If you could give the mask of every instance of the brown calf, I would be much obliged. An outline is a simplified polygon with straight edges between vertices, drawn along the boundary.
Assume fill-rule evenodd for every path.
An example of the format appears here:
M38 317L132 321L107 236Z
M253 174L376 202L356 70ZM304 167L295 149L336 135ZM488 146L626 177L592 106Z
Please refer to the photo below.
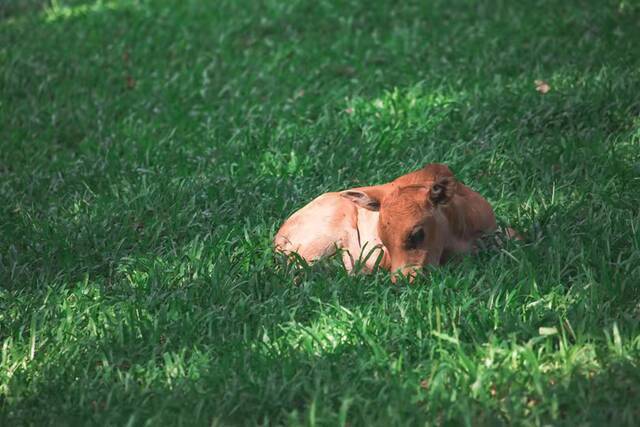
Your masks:
M492 208L483 197L456 180L449 168L442 164L430 164L417 171L400 177L386 184L323 194L295 213L283 224L274 239L275 249L286 254L296 252L309 263L334 254L337 249L342 249L343 262L347 270L352 271L358 259L365 270L371 270L381 255L380 267L413 277L415 270L426 265L439 265L453 254L472 251L474 241L484 233L493 231L497 226Z

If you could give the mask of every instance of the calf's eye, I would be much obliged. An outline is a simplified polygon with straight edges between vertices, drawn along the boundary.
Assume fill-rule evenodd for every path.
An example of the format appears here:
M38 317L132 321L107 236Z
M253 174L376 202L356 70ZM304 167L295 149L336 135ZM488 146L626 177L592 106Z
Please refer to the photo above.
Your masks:
M414 248L416 247L424 241L425 235L424 231L422 228L418 227L413 230L408 237L407 242L407 246L410 248Z

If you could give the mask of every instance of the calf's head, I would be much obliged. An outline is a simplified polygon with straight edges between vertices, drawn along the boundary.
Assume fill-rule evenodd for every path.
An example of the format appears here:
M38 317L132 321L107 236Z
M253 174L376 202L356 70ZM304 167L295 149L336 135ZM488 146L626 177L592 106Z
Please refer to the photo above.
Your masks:
M344 191L340 194L362 208L379 212L378 234L389 255L392 273L400 273L411 278L415 275L415 271L429 264L438 264L442 253L446 223L441 207L449 202L455 191L455 180L449 176L439 179L429 186L416 185L398 186L388 185L369 187Z

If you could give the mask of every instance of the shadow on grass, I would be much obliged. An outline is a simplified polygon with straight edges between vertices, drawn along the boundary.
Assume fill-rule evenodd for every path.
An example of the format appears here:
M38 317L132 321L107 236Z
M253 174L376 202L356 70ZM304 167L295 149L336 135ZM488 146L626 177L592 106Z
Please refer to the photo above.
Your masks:
M22 140L24 150L4 150L7 205L2 233L5 239L0 277L17 291L38 284L80 282L85 276L112 284L124 280L118 270L124 264L143 265L159 257L171 265L196 238L218 249L222 244L245 269L269 249L274 226L313 196L308 189L332 189L389 180L428 161L447 161L464 181L488 197L505 223L513 224L528 234L534 245L522 254L531 270L519 274L547 274L547 280L570 284L587 279L611 284L604 295L632 305L638 296L632 283L636 274L631 211L639 195L633 185L638 175L637 140L639 103L627 94L639 92L638 79L615 80L625 62L608 51L608 43L595 43L589 55L572 55L567 63L527 56L521 65L508 58L520 52L522 39L511 40L511 51L501 51L517 24L510 24L505 33L496 33L496 25L507 18L508 7L493 17L482 15L471 32L458 25L448 34L419 33L431 46L411 55L392 43L400 29L377 6L358 17L354 27L378 25L383 37L378 42L359 39L365 46L340 45L342 32L331 32L315 46L312 38L297 40L284 57L262 40L283 43L289 35L315 35L295 19L313 10L321 27L347 31L329 8L299 5L264 11L265 22L228 4L223 6L245 19L239 27L225 28L219 15L214 25L196 18L207 6L195 5L176 11L176 22L161 20L166 2L135 4L123 1L41 22L34 34L46 33L54 41L66 40L65 51L44 54L40 68L16 58L8 97L19 107L11 118L5 118L8 140ZM573 25L632 32L635 10L618 15L584 11ZM334 52L307 78L300 78L300 70L314 68L311 51L333 46L347 56ZM473 67L479 43L497 58L484 71ZM584 38L610 37L579 34L563 36L560 48L573 42L583 51ZM543 96L535 92L532 79L545 75L553 90ZM187 21L185 46L172 44L172 30ZM41 93L19 101L22 90L41 82ZM529 30L547 15L536 10L529 21L519 23ZM540 33L540 46L546 46L557 34ZM185 60L192 69L179 80L169 78L183 70ZM354 69L333 70L349 56ZM72 66L71 74L80 84L59 71L60 64ZM111 30L81 36L86 27ZM235 278L243 284L252 279L240 271ZM448 6L436 3L435 12L447 14ZM252 59L236 48L244 42ZM24 39L21 48L33 48L34 42ZM384 58L370 57L376 46ZM459 43L448 52L451 36ZM141 39L153 39L151 46L136 42ZM254 156L271 150L273 158ZM92 87L85 83L96 80L105 83ZM39 101L41 97L54 99L51 105ZM443 61L433 61L429 55L442 55ZM503 34L497 46L490 38ZM212 117L226 126L210 125ZM294 99L299 87L306 93ZM447 62L458 55L458 65Z
M33 14L33 13L41 10L50 4L50 0L4 0L0 5L0 20L19 17L25 14Z
M630 399L638 396L635 361L600 358L603 366L591 372L566 375L554 383L524 362L507 372L504 388L471 395L474 379L458 357L445 358L450 341L481 347L495 336L505 345L525 347L541 328L570 324L579 340L603 342L602 328L618 320L626 343L633 340L638 270L636 219L638 164L638 81L633 53L638 12L557 5L557 9L478 2L459 19L455 3L434 2L431 9L380 2L333 7L323 3L224 3L214 11L208 3L125 2L31 22L14 21L7 33L7 72L2 81L12 114L1 114L0 193L10 203L0 207L0 279L3 283L2 335L17 342L15 351L28 359L31 336L27 325L43 323L34 336L38 358L9 380L2 410L8 418L41 417L55 409L60 420L110 417L122 425L132 416L208 421L217 417L230 422L248 418L283 423L293 410L308 418L314 410L334 424L348 397L360 419L375 421L396 415L383 412L389 407L399 407L398 424L416 415L430 420L490 409L486 423L534 416L546 394L557 397L556 416L545 404L539 418L627 422L637 415ZM488 197L504 222L518 227L529 236L531 245L441 269L433 281L414 288L391 287L383 274L352 279L332 263L303 272L300 286L271 260L270 240L277 223L320 191L385 181L430 161L447 161L465 182ZM441 385L419 386L433 370L443 369ZM546 78L553 89L544 96L534 91L533 79ZM483 366L485 360L471 353L472 365ZM460 390L460 401L451 402L451 390ZM561 351L554 340L548 351Z
M614 350L591 354L581 363L579 354L571 363L572 369L553 367L555 361L543 355L544 366L534 367L528 355L538 352L545 346L486 347L486 354L476 354L472 347L461 348L433 339L429 346L436 348L429 359L416 363L401 347L387 353L392 346L358 333L345 328L343 343L337 335L330 351L322 350L312 328L298 328L300 343L287 345L267 334L243 339L241 330L228 342L206 338L206 326L193 318L187 319L204 333L199 339L188 341L180 322L162 317L141 322L127 312L118 318L112 317L100 337L81 337L82 352L53 356L57 363L43 363L46 347L40 349L31 364L43 364L39 373L23 383L25 372L17 371L14 380L23 387L2 402L4 421L20 420L36 423L44 421L68 423L74 420L121 424L135 420L185 422L192 424L231 423L251 421L262 423L308 422L313 417L326 424L335 424L341 417L373 423L401 421L407 417L417 422L434 420L462 422L471 419L483 424L511 423L527 419L539 422L594 422L600 424L632 425L639 414L635 402L640 392L637 362L616 356ZM469 370L469 360L489 356L495 365ZM452 357L468 351L465 359ZM51 341L47 347L65 345ZM320 337L328 344L332 338ZM538 369L545 369L544 377Z

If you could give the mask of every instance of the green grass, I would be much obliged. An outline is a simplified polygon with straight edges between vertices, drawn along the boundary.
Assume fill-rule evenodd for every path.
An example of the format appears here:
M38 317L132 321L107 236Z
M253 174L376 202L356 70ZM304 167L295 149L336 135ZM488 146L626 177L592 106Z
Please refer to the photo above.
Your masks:
M414 425L429 424L634 425L640 417L640 10L636 1L328 1L220 1L172 0L57 1L11 0L0 7L0 424L200 425L271 424L314 425ZM492 202L501 223L516 226L528 239L435 270L414 284L392 285L386 272L349 277L335 259L296 271L273 254L270 241L276 229L288 215L322 192L387 181L429 162L447 162L460 178ZM535 90L534 79L547 80L552 90L544 96Z

